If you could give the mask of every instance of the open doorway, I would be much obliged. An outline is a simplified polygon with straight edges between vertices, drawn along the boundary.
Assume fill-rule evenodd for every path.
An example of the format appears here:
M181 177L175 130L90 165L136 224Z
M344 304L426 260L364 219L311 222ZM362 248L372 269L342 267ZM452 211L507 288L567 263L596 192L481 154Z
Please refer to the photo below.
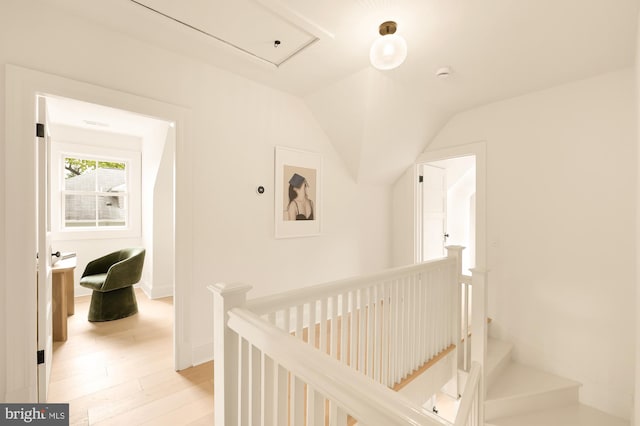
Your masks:
M149 117L157 117L175 124L175 196L174 227L175 255L173 261L175 270L173 350L174 370L181 370L193 365L191 338L190 291L193 256L192 239L192 202L191 185L192 153L187 143L188 138L190 113L188 109L161 101L12 65L6 65L6 103L13 106L5 111L6 136L5 141L5 183L7 208L5 212L6 222L12 225L5 230L5 269L4 309L6 317L13 320L2 325L6 341L12 345L2 345L6 355L5 366L11 366L11 379L6 382L6 401L38 401L38 368L35 355L38 351L37 331L38 303L36 283L39 275L34 267L38 254L38 183L38 141L34 130L37 116L34 112L34 101L38 96L55 95L125 110Z
M46 220L52 252L63 254L53 266L54 274L53 311L65 310L71 316L74 312L75 296L89 296L92 291L77 285L88 262L110 253L129 247L144 247L146 253L138 298L159 299L173 296L175 268L174 217L175 123L101 105L55 96L45 95L38 98L38 102L46 106L46 127L48 150L48 167L39 171L48 175ZM53 321L53 354L75 336L67 334L67 315L44 316L39 309L38 322ZM62 284L55 280L57 265L62 263L67 277ZM56 284L66 286L65 302L56 299ZM48 383L39 379L39 395L46 395ZM104 333L103 323L93 323L93 333ZM49 295L45 292L38 292L39 306L47 306L40 299ZM39 330L51 330L51 324L44 324ZM173 353L169 345L163 352ZM50 369L46 368L43 373L49 375ZM129 329L138 322L130 322Z
M445 248L448 245L457 245L465 247L462 256L462 262L463 272L468 274L470 269L475 266L476 180L476 166L475 156L464 156L419 164L421 180L421 193L422 197L421 210L422 223L420 239L422 243L422 257L419 261L426 261L446 256Z
M437 150L427 151L417 159L415 171L417 176L415 190L415 261L420 262L446 255L444 248L448 245L457 245L465 247L462 261L463 273L468 274L471 268L486 266L486 155L484 141Z

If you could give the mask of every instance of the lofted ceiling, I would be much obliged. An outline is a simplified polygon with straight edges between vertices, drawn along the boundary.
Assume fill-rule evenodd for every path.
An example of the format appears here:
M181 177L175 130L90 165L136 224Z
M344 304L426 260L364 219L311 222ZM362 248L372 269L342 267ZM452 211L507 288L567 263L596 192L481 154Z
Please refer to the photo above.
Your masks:
M107 2L80 0L49 0L56 5L119 31L301 97L316 117L354 178L361 183L390 184L408 167L453 114L476 106L634 65L637 18L640 0L234 0L111 0ZM409 53L406 62L394 71L377 71L368 62L369 47L378 36L378 24L389 19L398 22L398 31L407 41ZM453 73L446 79L435 77L435 71L444 66L451 67Z

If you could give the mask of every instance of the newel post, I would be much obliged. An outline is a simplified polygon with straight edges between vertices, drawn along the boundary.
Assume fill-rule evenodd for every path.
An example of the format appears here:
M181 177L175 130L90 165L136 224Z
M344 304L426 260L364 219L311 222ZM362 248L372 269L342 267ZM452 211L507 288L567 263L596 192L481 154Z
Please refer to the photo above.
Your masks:
M454 245L444 247L447 251L447 258L455 258L456 260L457 282L460 283L462 275L462 252L465 248L464 246Z
M456 346L460 343L461 339L462 311L461 301L462 295L461 291L462 275L462 252L465 247L456 245L446 247L448 258L454 258L456 262L455 272L456 270L455 285L455 290L454 311L456 316L455 321L456 327L455 331L456 341Z
M484 403L486 395L486 369L488 329L488 293L487 289L488 281L488 271L481 268L471 269L472 275L472 290L473 294L472 301L472 313L473 337L471 340L471 361L481 364L481 375L479 393L479 418L484 425Z
M214 295L214 418L214 424L218 426L233 425L238 423L238 370L239 350L238 335L227 326L228 318L228 311L233 308L245 306L247 293L252 287L245 284L230 284L218 283L207 287Z
M446 246L447 253L447 257L455 259L456 264L455 268L454 293L453 307L452 308L454 316L452 320L454 326L455 352L453 366L452 377L455 377L456 388L455 392L456 396L461 391L459 383L458 366L458 353L460 346L462 330L462 309L461 302L462 294L461 290L462 268L462 252L465 247L456 245Z
M487 319L488 301L487 283L488 271L480 268L471 269L472 275L472 289L473 293L472 300L472 313L473 337L471 340L471 360L479 363L484 370L486 362L487 349L488 327Z

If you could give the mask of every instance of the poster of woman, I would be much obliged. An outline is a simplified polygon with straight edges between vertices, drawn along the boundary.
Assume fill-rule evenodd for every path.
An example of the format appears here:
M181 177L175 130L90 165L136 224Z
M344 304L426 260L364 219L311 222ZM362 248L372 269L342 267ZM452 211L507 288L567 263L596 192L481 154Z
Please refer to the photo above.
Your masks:
M316 181L316 170L288 165L284 165L284 178L287 182L283 183L283 189L287 192L283 195L284 205L284 220L315 220L314 215L314 205Z
M276 238L283 238L309 236L320 234L321 206L321 171L322 159L319 154L311 152L282 147L276 147L275 158L275 234Z

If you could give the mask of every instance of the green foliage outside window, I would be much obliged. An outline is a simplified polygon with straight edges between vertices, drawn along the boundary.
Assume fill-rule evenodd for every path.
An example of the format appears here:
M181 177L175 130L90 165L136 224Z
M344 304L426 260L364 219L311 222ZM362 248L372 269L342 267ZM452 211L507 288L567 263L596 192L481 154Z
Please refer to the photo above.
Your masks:
M89 170L96 170L96 164L98 168L109 169L116 169L125 170L125 163L103 161L89 160L75 158L65 157L64 161L65 175L65 179L80 175Z

